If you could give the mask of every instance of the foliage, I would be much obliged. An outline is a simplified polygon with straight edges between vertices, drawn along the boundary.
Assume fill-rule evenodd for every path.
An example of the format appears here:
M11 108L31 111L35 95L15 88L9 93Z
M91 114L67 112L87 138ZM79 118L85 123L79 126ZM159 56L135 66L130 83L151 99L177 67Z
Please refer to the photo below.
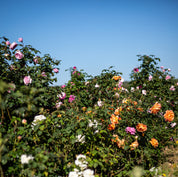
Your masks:
M1 44L1 67L0 96L1 118L0 128L1 132L0 142L0 166L1 176L72 176L72 174L76 176L98 176L150 176L154 176L154 171L149 169L156 168L164 160L161 152L167 146L172 145L176 145L177 104L177 82L167 69L161 71L159 67L156 67L158 59L153 56L140 56L141 65L131 73L131 82L127 84L127 88L123 88L123 82L122 73L113 70L113 67L102 71L100 75L93 77L88 75L76 67L70 68L71 78L66 85L59 87L51 87L50 84L54 81L53 77L53 69L60 62L54 62L48 54L40 58L39 63L33 63L36 50L31 47L19 44L20 49L23 53L24 57L19 60L14 57L15 51L11 51L4 38ZM31 76L32 82L25 85L24 76ZM15 65L16 70L10 70L10 65ZM4 54L9 53L8 59ZM16 87L13 87L12 80ZM80 161L79 157L84 159Z

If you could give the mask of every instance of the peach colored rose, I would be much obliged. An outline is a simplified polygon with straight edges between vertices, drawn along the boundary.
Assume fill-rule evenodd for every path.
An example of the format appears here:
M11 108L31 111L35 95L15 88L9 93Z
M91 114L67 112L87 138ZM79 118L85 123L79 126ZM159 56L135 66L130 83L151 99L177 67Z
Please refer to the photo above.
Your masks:
M113 76L112 80L113 79L116 81L121 79L121 76Z
M138 132L143 132L147 131L147 125L146 125L142 123L138 123L136 127L136 128Z
M170 122L174 120L174 112L171 110L167 110L165 114L164 115L165 121L166 121Z
M109 124L108 129L109 131L110 129L110 131L115 129L115 124Z
M154 148L158 147L158 143L159 144L157 140L154 138L153 138L149 141Z
M161 107L161 104L157 102L150 108L150 112L154 114L156 114L160 111Z
M112 114L110 118L111 123L114 124L118 124L118 117L113 114Z

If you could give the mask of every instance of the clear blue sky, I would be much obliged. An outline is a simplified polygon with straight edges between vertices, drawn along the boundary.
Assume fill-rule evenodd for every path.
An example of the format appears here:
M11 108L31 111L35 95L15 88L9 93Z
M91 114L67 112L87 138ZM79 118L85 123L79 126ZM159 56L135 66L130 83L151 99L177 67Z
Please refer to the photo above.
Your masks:
M85 72L94 76L100 74L103 69L113 66L115 70L122 72L124 80L129 80L129 76L133 68L139 65L136 55L140 54L153 55L162 59L160 65L172 69L171 74L178 79L178 0L6 0L0 0L0 7L1 16L0 29L0 36L4 36L9 38L10 42L17 41L19 37L23 37L25 44L29 44L43 53L41 54L50 54L53 58L61 60L60 71L57 75L58 81L55 85L60 85L66 83L70 78L69 73L64 70L76 65L78 69L84 69Z

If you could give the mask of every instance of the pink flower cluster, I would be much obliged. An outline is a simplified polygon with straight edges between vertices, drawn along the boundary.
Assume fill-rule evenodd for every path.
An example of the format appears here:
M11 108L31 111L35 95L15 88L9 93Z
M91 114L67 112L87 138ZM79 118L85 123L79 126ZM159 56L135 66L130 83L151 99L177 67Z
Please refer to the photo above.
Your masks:
M134 73L138 73L139 71L139 69L137 68L135 68L133 69Z
M125 130L126 132L132 134L130 135L135 135L136 131L134 127L127 127Z
M75 96L74 95L70 95L69 100L68 100L70 103L74 101L75 100Z

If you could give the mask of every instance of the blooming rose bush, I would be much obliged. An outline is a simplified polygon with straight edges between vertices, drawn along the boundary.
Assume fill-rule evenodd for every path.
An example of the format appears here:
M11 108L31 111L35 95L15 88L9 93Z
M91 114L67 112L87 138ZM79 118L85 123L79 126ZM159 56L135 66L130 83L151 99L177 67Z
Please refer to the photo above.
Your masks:
M56 88L48 85L54 80L50 77L59 70L48 54L43 57L38 56L35 49L28 46L24 46L23 39L19 40L21 44L11 44L5 37L0 47L1 65L1 71L0 90L0 96L1 120L0 124L1 140L1 162L0 166L1 173L5 176L93 176L97 177L102 176L130 176L136 173L131 170L136 166L142 166L146 173L140 172L145 176L153 176L152 167L157 167L162 161L162 150L167 146L171 144L175 145L177 124L177 102L176 98L177 90L177 83L167 70L163 68L156 68L156 57L141 56L142 65L134 69L131 74L131 81L126 89L124 86L124 80L121 73L117 72L111 68L102 71L100 75L92 77L88 75L76 67L70 68L71 78L66 84ZM20 60L15 57L16 50L21 51L24 56ZM170 89L172 85L176 90Z

